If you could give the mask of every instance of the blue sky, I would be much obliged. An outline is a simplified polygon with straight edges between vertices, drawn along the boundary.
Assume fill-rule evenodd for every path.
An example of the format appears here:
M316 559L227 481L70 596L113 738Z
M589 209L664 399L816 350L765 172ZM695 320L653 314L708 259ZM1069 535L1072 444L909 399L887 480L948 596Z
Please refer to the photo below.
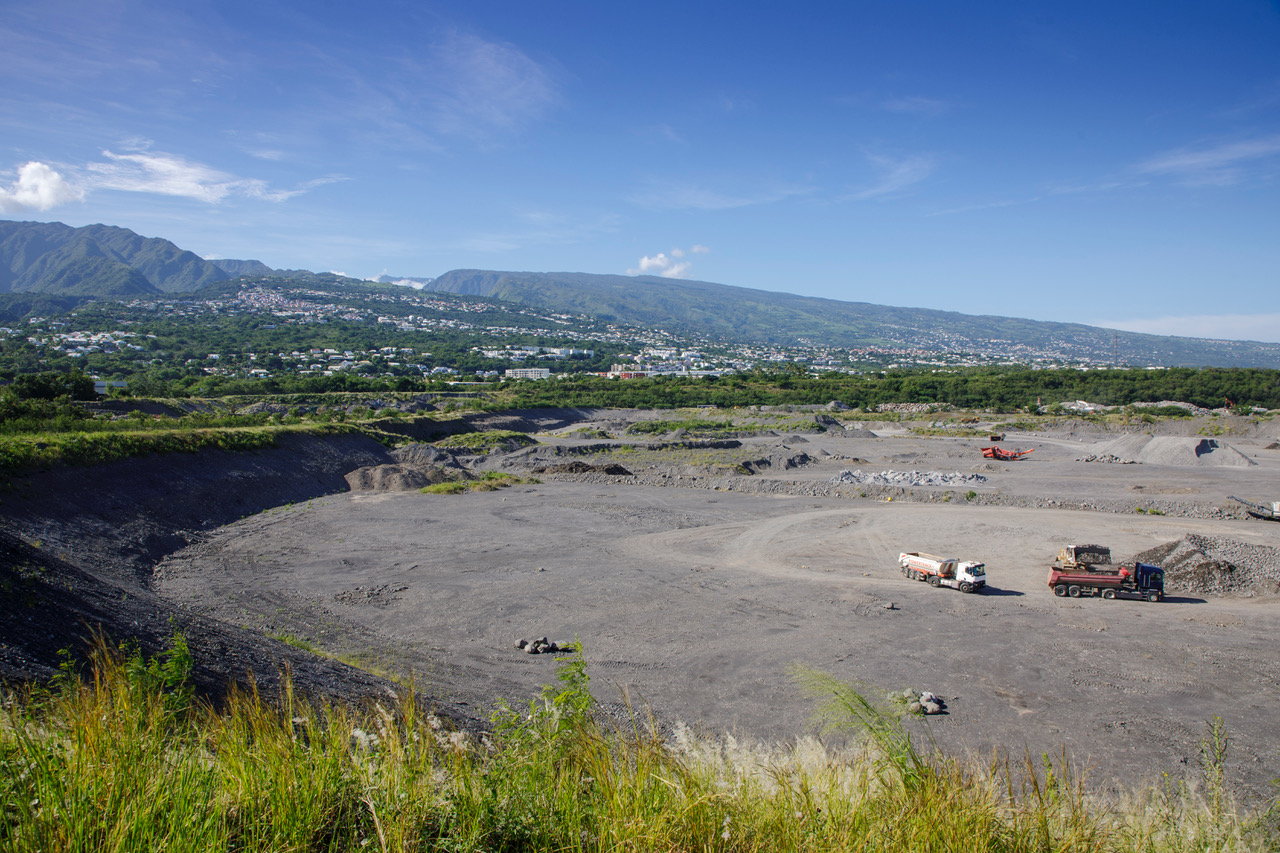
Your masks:
M121 225L209 256L259 259L274 267L338 271L355 276L432 276L454 268L659 274L846 300L1087 323L1159 333L1280 341L1280 6L1268 2L1160 3L647 2L160 2L0 1L0 211L3 218Z

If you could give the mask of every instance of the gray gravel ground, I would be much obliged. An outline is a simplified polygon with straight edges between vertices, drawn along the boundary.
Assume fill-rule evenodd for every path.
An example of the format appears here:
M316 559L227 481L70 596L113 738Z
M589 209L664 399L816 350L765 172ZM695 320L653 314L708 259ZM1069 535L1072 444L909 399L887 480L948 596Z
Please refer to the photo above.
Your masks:
M872 438L808 435L809 465L751 476L708 474L691 464L639 467L635 451L624 458L633 475L551 474L543 484L455 496L384 492L340 495L244 519L173 555L156 568L155 589L180 606L262 631L296 635L331 651L361 655L382 668L412 673L418 684L482 713L498 698L522 702L553 678L554 661L514 649L516 638L581 639L598 697L613 708L646 703L667 723L677 719L706 731L784 742L808 731L810 706L789 673L799 663L866 685L870 696L907 688L936 692L949 709L927 724L943 749L1017 758L1068 749L1094 787L1106 789L1195 771L1208 721L1221 716L1232 735L1229 773L1253 797L1280 773L1275 737L1280 714L1273 700L1280 685L1280 600L1261 586L1234 595L1175 593L1162 603L1056 599L1046 587L1047 566L1062 544L1106 543L1121 560L1175 541L1202 541L1266 564L1280 544L1280 525L1244 519L1225 498L1231 492L1271 499L1280 453L1258 450L1256 467L1219 469L1077 464L1084 441L1036 436L1032 458L994 465L980 458L981 441L882 435ZM923 550L987 562L991 589L975 596L907 581L895 566L901 550ZM879 470L981 470L987 482L935 488L837 486L831 483L854 457ZM786 455L777 436L743 440L758 458Z

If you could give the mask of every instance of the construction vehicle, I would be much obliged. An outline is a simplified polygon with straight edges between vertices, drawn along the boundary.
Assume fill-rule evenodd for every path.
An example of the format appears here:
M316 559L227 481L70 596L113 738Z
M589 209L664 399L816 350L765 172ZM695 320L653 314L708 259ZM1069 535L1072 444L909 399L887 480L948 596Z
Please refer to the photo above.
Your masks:
M1081 569L1092 572L1096 566L1111 565L1111 553L1109 547L1090 544L1077 544L1067 546L1061 549L1054 564L1054 568Z
M1280 521L1280 501L1271 503L1270 507L1252 502L1233 496L1228 496L1230 499L1242 504L1246 507L1247 514L1255 518L1263 520Z
M1160 567L1141 563L1113 566L1109 547L1093 544L1077 544L1063 547L1051 567L1048 585L1058 597L1088 597L1099 595L1107 600L1120 596L1141 598L1154 602L1163 599L1163 571Z
M981 447L983 457L993 459L1004 461L1015 461L1023 458L1034 450L1034 448L1029 449L1009 450L995 446Z
M1099 596L1104 599L1114 599L1118 597L1140 598L1152 602L1158 602L1164 598L1164 573L1161 567L1143 563L1136 563L1131 566L1121 565L1103 570L1084 566L1073 568L1055 566L1050 570L1048 584L1056 596L1073 598Z
M977 562L958 560L954 558L943 558L921 552L904 552L899 555L899 564L905 576L913 580L924 581L935 587L942 586L958 589L962 592L969 593L980 591L986 584L985 564Z

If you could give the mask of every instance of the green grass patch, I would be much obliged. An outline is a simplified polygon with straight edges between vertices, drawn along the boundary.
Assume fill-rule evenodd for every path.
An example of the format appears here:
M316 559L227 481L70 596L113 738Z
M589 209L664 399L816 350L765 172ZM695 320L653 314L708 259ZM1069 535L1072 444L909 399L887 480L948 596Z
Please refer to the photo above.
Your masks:
M322 434L345 430L312 426L265 427L117 432L71 432L0 436L0 471L11 472L31 468L48 467L56 464L95 465L130 457L160 453L193 452L214 449L236 452L255 450L273 446L281 436L291 432Z
M421 488L420 492L426 494L460 494L470 492L478 492L493 491L513 485L524 484L541 484L540 479L529 477L523 477L500 472L487 472L482 476L473 480L455 480L431 485Z
M692 418L677 420L653 420L641 421L630 425L627 429L628 433L636 435L662 435L683 429L687 434L700 435L721 435L719 434L759 431L762 427L758 424L737 424L731 421L719 421Z
M527 434L508 430L490 430L488 431L459 433L434 442L439 447L463 449L482 452L487 452L497 448L512 449L538 444L537 440Z

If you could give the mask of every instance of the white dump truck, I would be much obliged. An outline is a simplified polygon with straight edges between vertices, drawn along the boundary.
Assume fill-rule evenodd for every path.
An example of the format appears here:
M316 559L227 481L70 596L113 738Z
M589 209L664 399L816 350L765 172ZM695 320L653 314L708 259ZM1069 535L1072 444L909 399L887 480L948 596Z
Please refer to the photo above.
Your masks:
M954 558L944 558L920 552L905 552L900 554L899 563L905 576L912 580L925 581L934 586L945 586L969 593L980 591L986 584L985 564L979 562L958 560Z

